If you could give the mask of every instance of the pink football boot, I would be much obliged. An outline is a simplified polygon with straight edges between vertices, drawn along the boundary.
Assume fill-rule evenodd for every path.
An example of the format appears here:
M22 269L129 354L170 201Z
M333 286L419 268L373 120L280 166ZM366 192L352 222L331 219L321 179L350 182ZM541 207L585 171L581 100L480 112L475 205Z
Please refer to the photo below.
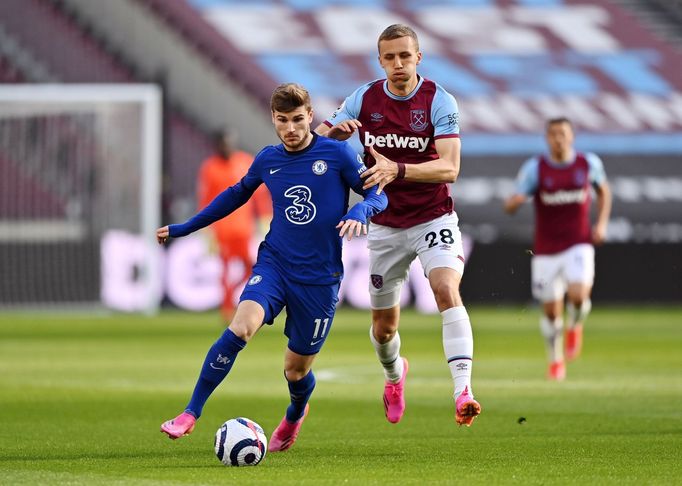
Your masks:
M558 381L563 381L566 376L566 369L564 361L556 361L551 363L550 364L548 370L547 377L549 380Z
M308 414L309 408L309 404L306 404L303 416L293 424L287 421L285 416L273 433L268 445L268 451L273 452L284 451L288 449L295 443L303 422Z
M383 397L386 418L392 423L398 423L401 419L404 413L405 408L404 389L405 381L409 366L408 362L406 358L401 358L404 366L402 376L398 383L392 383L386 380Z
M473 420L481 413L481 406L469 393L469 389L467 386L462 393L456 398L456 421L459 426L464 425L468 427L472 424Z
M164 422L161 426L161 432L166 433L170 439L174 440L185 435L189 435L193 430L197 419L189 413L185 412L173 419Z
M567 330L565 336L565 351L566 359L570 361L578 358L581 352L582 347L582 343L583 325L577 325L570 329Z

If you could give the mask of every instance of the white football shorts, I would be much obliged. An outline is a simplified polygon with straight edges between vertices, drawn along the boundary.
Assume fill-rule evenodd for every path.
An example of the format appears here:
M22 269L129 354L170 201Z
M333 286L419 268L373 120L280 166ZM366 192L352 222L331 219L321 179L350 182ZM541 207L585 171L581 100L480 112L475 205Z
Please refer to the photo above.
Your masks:
M370 275L369 290L372 309L387 309L398 305L402 286L406 278L412 261L418 256L426 277L435 268L452 268L463 276L464 264L464 254L457 216L454 212L410 228L394 228L370 223L368 235L368 244L370 260Z
M563 300L569 284L579 283L592 287L594 280L595 267L594 258L594 247L590 244L585 243L575 245L559 253L551 255L535 255L531 261L532 295L541 302L548 302Z

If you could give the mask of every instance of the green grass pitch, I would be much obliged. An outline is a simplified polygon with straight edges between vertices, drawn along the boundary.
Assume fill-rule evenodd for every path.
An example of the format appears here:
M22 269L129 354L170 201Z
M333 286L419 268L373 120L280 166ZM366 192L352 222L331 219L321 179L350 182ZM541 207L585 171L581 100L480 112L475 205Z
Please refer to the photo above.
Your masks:
M443 358L439 318L405 311L401 322L403 354L411 360L406 390L407 410L400 424L391 425L384 418L381 398L383 377L368 340L369 314L361 311L339 310L329 339L314 367L318 380L309 415L295 446L285 453L269 454L257 468L230 468L222 466L213 454L213 434L224 420L243 415L260 423L269 435L280 420L289 401L281 367L285 345L281 317L273 327L264 327L239 357L232 372L209 401L193 435L172 442L159 432L160 423L183 410L206 351L222 330L216 314L165 312L156 317L0 314L0 484L209 484L556 484L680 484L682 476L682 308L607 308L596 305L587 325L583 357L569 365L565 383L546 382L544 350L538 330L538 309L470 307L475 337L474 389L484 411L471 428L460 428L455 425L450 376Z

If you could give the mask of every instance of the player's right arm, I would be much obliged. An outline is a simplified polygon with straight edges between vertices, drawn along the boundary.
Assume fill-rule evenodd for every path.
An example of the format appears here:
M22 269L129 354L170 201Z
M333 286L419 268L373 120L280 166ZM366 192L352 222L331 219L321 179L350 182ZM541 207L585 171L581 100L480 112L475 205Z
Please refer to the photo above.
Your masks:
M342 141L349 139L362 125L360 121L356 119L352 119L341 122L336 125L330 127L323 122L315 128L315 132L319 135Z
M263 181L260 175L260 164L258 156L247 173L238 183L230 187L218 195L202 210L184 223L165 226L157 229L157 241L161 244L165 243L169 237L180 237L188 235L215 222L228 215L247 202Z
M335 112L326 120L315 128L315 132L319 135L339 140L348 140L362 125L358 119L362 105L363 94L377 81L373 81L360 87L347 97Z
M168 240L169 236L169 226L164 226L162 227L157 229L156 231L157 241L159 244L163 244Z
M513 194L505 200L504 205L505 212L509 214L514 214L518 209L521 206L527 201L528 197L524 194Z
M508 197L504 203L504 210L509 214L513 214L534 194L537 189L538 183L538 165L539 161L537 156L526 161L521 168L517 176L515 193Z

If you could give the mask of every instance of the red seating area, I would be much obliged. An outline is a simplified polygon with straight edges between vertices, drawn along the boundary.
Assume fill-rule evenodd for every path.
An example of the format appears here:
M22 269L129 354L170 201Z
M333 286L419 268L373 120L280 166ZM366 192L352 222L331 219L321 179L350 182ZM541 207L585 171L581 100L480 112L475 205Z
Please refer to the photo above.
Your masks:
M52 72L65 82L131 82L133 78L130 72L124 67L118 64L99 46L59 11L54 3L38 0L3 0L0 4L0 16L7 31L23 46L30 51Z
M238 83L255 98L259 100L267 110L269 106L272 87L269 78L249 57L245 56L237 50L211 25L202 18L199 12L185 1L151 0L137 0L180 34L187 42L195 47L197 51L211 62L234 82Z
M0 83L20 83L24 81L23 76L20 71L5 58L0 55Z

